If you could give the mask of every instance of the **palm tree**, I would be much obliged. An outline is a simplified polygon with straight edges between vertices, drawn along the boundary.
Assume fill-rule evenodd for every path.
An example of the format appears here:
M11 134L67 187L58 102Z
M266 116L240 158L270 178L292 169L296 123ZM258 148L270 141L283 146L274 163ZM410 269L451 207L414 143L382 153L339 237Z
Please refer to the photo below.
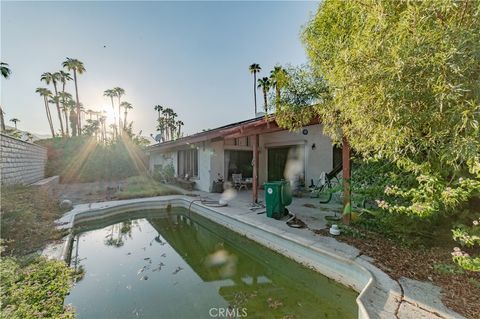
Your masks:
M68 94L70 99L72 98L71 94L65 92L66 83L71 80L72 80L70 73L60 70L59 72L58 70L59 76L59 80L62 84L62 90L59 94L59 96L61 95L62 110L64 111L65 115L65 123L66 135L68 138L69 134L69 126L68 121L67 106L66 108L65 103L66 97L65 99L65 94Z
M275 105L277 109L280 103L280 98L281 90L285 85L287 81L287 73L285 69L284 69L280 66L275 66L273 70L271 70L270 77L270 81L271 85L275 90Z
M39 93L44 99L45 108L47 117L52 135L53 139L55 136L55 132L54 130L50 112L48 101L48 98L52 96L52 95L51 91L45 88L37 88L35 93Z
M177 138L181 138L181 127L185 124L180 120L176 122L177 130L178 128L177 133Z
M160 135L161 134L163 139L165 139L164 132L164 121L162 115L162 113L164 109L164 107L160 105L155 105L154 108L154 110L158 112L158 116L157 121L158 122L157 131L160 131Z
M118 125L120 136L121 134L121 127L122 129L121 120L121 105L120 107L121 101L121 97L126 94L124 89L119 87L116 87L112 89L115 93L115 95L118 99L118 114L119 116L118 121Z
M62 64L63 67L70 71L73 71L75 88L76 95L77 119L77 129L78 135L81 135L81 117L79 97L78 92L77 73L82 74L86 71L82 62L76 59L68 58L67 56L66 60Z
M8 79L11 73L11 69L8 67L8 63L0 62L0 68L1 74L3 78Z
M253 85L254 91L253 89L254 93L255 113L255 117L257 113L257 109L256 90L256 85L257 81L256 78L256 74L260 72L261 68L259 64L254 63L249 66L249 69L252 74L253 74L254 78L254 87Z
M20 122L20 120L16 118L12 118L11 120L10 118L10 122L13 122L15 126L15 130L17 130L17 122Z
M10 77L11 71L7 63L1 62L0 61L0 66L1 76L6 79L7 79ZM0 107L0 129L2 132L5 131L4 112L1 106Z
M116 123L115 106L114 107L113 97L117 96L116 95L116 93L113 89L109 89L104 91L104 96L109 97L111 99L111 103L113 112L114 119L114 123Z
M63 126L63 122L61 114L60 106L59 102L61 101L56 97L58 97L57 82L61 80L60 73L58 72L53 73L49 72L44 72L41 76L40 80L45 82L48 86L51 82L53 85L55 94L53 100L56 105L60 126L62 136L65 136L65 134Z
M127 118L128 110L133 109L133 106L128 102L125 101L120 104L124 109L124 121L123 130L126 130L127 122Z
M270 88L271 84L268 77L264 77L258 80L258 88L261 88L263 92L264 98L264 104L265 114L267 114L268 110L267 94Z
M68 123L69 106L66 105L67 102L71 104L71 102L73 102L75 106L75 104L72 99L72 95L69 93L62 90L63 91L58 93L58 98L59 96L62 106L62 111L64 112L65 122L66 135L68 138L69 134L69 127Z
M78 130L77 131L78 117L76 111L75 113L76 107L76 102L72 99L71 98L66 100L65 105L65 110L68 114L68 118L70 123L72 136L77 136Z

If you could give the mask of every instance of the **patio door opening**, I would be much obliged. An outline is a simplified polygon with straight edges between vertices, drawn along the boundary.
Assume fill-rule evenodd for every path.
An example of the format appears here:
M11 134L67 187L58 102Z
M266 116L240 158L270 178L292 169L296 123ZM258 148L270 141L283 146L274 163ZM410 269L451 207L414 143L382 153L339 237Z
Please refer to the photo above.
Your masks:
M270 182L274 181L287 180L295 182L304 182L305 175L304 158L304 145L288 145L290 146L272 147L268 148L268 155L267 180Z
M242 174L242 179L249 178L253 178L253 169L252 165L253 153L252 151L226 150L225 153L225 161L226 179L230 181L232 180L232 174Z

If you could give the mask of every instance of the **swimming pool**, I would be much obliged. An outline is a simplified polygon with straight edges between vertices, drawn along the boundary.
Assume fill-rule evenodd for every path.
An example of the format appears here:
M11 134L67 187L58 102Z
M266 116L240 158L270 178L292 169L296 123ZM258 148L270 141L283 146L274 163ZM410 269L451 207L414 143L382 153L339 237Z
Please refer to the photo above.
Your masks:
M111 219L81 225L75 229L75 241L72 248L71 266L85 270L85 275L72 289L64 303L75 306L78 318L225 318L236 318L357 318L356 292L324 276L198 215L181 208L175 208L171 211L137 211Z

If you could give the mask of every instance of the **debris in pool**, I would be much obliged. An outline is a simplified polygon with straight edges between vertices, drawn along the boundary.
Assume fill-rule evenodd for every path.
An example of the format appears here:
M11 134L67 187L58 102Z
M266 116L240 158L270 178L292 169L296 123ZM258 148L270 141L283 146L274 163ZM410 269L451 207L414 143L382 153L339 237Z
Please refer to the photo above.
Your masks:
M138 275L145 271L147 268L148 267L144 266L142 268L138 270L137 275Z
M146 258L143 259L145 260L150 260L151 258L150 257L146 257Z
M128 251L127 255L131 255L133 253L129 252Z
M176 270L171 274L175 275L182 270L184 269L180 267L180 266L176 268Z
M142 280L148 280L148 276L144 275L146 276L143 276L139 279Z
M161 257L166 257L166 253L164 253L159 256Z
M146 249L146 247L141 248L145 251Z
M158 271L160 271L161 270L163 266L166 266L161 262L158 266L157 268L152 269L153 272Z

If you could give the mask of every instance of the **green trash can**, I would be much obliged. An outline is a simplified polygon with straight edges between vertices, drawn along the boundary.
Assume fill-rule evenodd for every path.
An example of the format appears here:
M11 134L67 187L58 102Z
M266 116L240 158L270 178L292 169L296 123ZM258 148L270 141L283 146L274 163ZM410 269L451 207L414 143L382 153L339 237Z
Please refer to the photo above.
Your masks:
M292 201L292 194L290 184L288 181L277 181L273 182L269 182L264 184L265 195L266 211L267 217L278 219L281 219L283 216L288 215L288 211L286 208L286 206L290 205Z

